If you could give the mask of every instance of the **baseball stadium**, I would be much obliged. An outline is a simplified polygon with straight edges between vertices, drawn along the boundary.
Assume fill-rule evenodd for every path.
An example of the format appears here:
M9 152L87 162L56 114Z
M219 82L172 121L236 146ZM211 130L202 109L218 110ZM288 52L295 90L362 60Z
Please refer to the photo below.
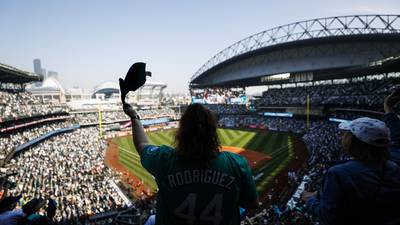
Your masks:
M229 151L244 156L250 164L257 181L257 190L261 193L266 190L267 184L271 183L274 177L285 169L294 157L293 137L286 133L268 132L263 132L235 129L225 129L221 128L218 132L221 143L221 151ZM118 160L129 172L134 174L139 179L153 192L157 190L157 186L152 176L141 166L140 157L134 147L131 136L118 137L110 141L111 151L118 151ZM163 131L147 132L151 144L158 145L165 145L174 146L174 129Z
M199 68L188 81L188 95L170 95L165 91L169 83L148 81L137 90L128 94L126 100L139 115L150 145L176 147L176 133L180 125L180 119L188 106L194 103L202 104L215 115L218 125L219 151L227 151L244 156L250 167L259 198L258 208L242 215L240 224L325 224L321 217L312 213L307 200L303 199L304 194L321 190L328 170L334 163L351 159L342 150L339 125L364 116L386 124L391 140L390 152L396 150L395 140L400 140L400 133L394 124L400 112L398 103L388 106L387 98L400 89L400 15L352 15L310 19L276 26L259 32L220 49L215 49L216 54L204 63L198 62ZM25 205L38 204L33 214L59 225L77 224L104 225L150 224L150 218L157 214L157 194L159 190L155 177L144 168L132 137L133 121L122 110L120 85L115 81L99 82L91 91L75 88L65 89L54 73L46 73L39 59L34 59L34 73L0 63L0 175L1 195L0 205L15 203L13 211L26 209ZM251 86L261 88L262 92L256 96L246 93ZM0 225L5 224L7 209L0 208ZM391 198L399 199L400 190L395 189ZM395 116L388 121L388 107Z

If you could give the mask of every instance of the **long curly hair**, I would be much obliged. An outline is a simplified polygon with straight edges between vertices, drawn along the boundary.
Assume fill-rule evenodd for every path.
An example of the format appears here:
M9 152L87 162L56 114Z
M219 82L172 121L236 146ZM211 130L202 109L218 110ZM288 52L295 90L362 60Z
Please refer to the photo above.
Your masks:
M175 145L178 155L189 160L207 162L214 158L219 154L220 146L220 142L217 133L217 122L214 114L207 108L200 104L191 104L186 110L180 120L179 128L175 136Z

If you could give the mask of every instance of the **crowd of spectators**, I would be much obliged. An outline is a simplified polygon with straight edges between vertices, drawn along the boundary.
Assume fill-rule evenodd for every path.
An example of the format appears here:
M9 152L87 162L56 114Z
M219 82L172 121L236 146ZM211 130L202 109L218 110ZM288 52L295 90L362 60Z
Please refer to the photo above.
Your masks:
M178 116L174 110L170 108L166 107L159 109L142 109L137 111L141 119L154 119L164 117L177 118Z
M355 110L337 110L335 111L330 113L330 117L333 118L348 120L353 120L357 118L363 117L367 117L374 118L378 119L382 117L382 113L380 112L365 110L353 111Z
M25 143L41 136L54 130L71 126L71 122L65 121L63 122L56 122L52 123L42 124L38 126L27 128L20 131L15 131L11 133L0 134L0 160L2 160L12 151L17 147Z
M164 117L175 119L179 117L173 109L165 107L161 109L143 109L137 111L141 119L152 119ZM123 111L102 111L101 114L102 122L108 122L125 121L130 120ZM99 119L99 112L82 112L74 114L76 120L80 124L98 123Z
M205 106L214 112L220 115L221 114L246 114L250 112L247 108L247 106L243 104L206 104Z
M12 160L7 169L8 171L18 173L14 176L12 181L17 184L15 188L9 191L12 196L22 195L21 203L33 198L54 199L58 204L57 212L54 218L61 224L79 224L83 217L112 210L118 208L125 207L125 203L118 194L111 182L116 182L114 173L104 165L104 151L106 147L105 141L99 138L97 128L85 128L53 137L26 151L16 158Z
M390 92L390 87L396 80L386 79L376 80L357 82L342 84L319 85L299 87L294 87L278 89L270 89L264 92L262 97L256 105L264 107L271 106L294 106L305 105L307 100L307 96L309 96L311 105L332 105L344 107L349 106L355 107L356 106L366 109L381 109L383 100Z
M162 98L160 103L164 106L172 106L187 105L191 103L191 98L189 94L177 94L165 93L165 94Z
M245 89L243 88L205 88L203 89L192 89L190 90L190 94L192 98L192 101L195 102L207 104L232 104L236 103L243 104L246 102L246 98Z
M35 116L45 115L59 113L65 113L69 111L69 110L66 104L54 103L44 103L41 99L34 96L27 92L22 91L18 92L8 92L0 91L0 122L5 121Z
M75 121L80 124L98 123L99 119L99 112L83 112L79 113L73 114L75 117ZM102 111L101 115L102 121L103 122L113 122L118 121L129 120L128 119L125 114L121 111Z
M337 128L338 124L326 121L320 121L316 123L313 123L311 127L303 136L303 140L309 153L309 158L304 168L296 173L293 171L288 171L288 182L287 186L293 189L300 188L300 184L307 178L302 191L318 190L325 172L328 167L335 163L349 158L341 151L339 128ZM317 219L312 216L307 209L304 203L300 201L300 196L293 197L294 199L294 205L287 204L289 200L285 199L280 201L273 201L271 205L260 212L253 217L249 219L252 224L268 225L283 224L311 224L318 224ZM287 119L283 121L283 125L291 126L291 123L303 123L305 127L305 121L298 121L291 119ZM275 193L272 191L267 198L274 199L280 193Z
M250 128L267 129L273 131L278 131L295 133L300 134L307 132L307 121L304 119L297 119L289 117L271 117L252 115L254 116L246 115L241 116L233 115L220 115L218 122L220 127L237 128ZM318 120L310 120L310 127L314 127L319 125L324 122Z
M306 186L306 190L318 190L319 179L322 179L323 174L327 167L331 166L332 163L337 162L348 159L348 157L343 153L341 143L341 135L337 123L332 123L326 122L309 130L303 137L303 140L309 152L309 157L307 167L308 173L307 175L310 179Z

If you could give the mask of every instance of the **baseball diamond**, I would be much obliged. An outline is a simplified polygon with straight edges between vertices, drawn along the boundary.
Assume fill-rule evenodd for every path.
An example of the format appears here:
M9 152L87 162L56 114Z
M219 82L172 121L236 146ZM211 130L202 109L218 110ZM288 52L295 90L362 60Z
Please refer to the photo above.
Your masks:
M227 129L220 128L218 131L221 143L222 151L230 151L244 156L248 161L253 171L256 182L258 192L263 193L274 178L282 171L283 171L293 158L294 154L292 141L292 137L288 133L274 132L267 132ZM109 147L106 156L106 161L110 161L110 151L117 151L118 155L113 157L119 160L116 167L114 162L111 166L118 171L123 171L132 179L138 179L137 184L143 184L143 187L135 186L138 191L149 190L152 192L157 192L157 186L153 176L144 169L140 163L140 158L134 146L130 136L119 137L109 140ZM150 143L156 145L168 145L173 146L174 142L174 129L151 132L147 133Z

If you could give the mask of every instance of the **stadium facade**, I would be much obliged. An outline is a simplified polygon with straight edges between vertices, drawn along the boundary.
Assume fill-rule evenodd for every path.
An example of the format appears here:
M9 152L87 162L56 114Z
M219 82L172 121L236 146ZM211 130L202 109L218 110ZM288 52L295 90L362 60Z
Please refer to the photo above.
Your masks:
M192 77L189 84L190 88L216 87L231 87L302 82L352 77L400 71L400 15L353 15L322 18L302 21L280 26L257 33L241 40L231 45L219 52L200 67ZM282 74L291 74L288 76L275 76Z

